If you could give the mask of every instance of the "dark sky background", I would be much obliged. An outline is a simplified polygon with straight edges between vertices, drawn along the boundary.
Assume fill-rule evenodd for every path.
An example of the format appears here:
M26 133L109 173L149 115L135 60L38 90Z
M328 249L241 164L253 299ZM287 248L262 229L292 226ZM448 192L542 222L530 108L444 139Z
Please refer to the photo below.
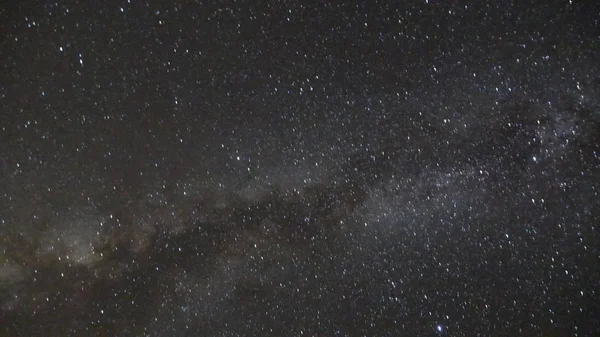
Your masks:
M0 336L546 336L597 336L600 331L600 10L595 1L473 1L451 0L393 1L24 1L5 1L0 10Z

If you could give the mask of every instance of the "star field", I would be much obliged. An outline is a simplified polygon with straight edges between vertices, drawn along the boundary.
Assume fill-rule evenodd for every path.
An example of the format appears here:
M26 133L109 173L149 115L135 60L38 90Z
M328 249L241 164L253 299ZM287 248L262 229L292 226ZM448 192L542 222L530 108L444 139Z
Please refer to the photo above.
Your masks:
M11 2L0 10L0 336L596 336L600 331L600 196L600 71L599 8L590 1L379 1L338 2L334 1L111 1L100 3L72 0Z

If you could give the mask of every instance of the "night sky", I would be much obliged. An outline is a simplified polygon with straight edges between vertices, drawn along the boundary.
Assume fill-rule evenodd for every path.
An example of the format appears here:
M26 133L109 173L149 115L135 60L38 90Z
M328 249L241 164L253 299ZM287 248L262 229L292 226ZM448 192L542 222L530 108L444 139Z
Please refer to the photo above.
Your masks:
M0 10L0 336L423 336L427 337L476 336L599 336L600 330L600 6L593 1L431 0L408 1L246 0L198 1L35 1L5 1Z

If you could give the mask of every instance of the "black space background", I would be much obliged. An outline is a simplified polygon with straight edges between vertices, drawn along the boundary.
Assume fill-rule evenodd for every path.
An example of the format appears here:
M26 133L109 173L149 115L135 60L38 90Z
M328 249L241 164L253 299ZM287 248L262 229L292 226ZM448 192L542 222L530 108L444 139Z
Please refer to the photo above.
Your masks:
M3 1L0 11L0 336L597 336L600 331L600 200L600 74L599 5L592 1L222 1Z

